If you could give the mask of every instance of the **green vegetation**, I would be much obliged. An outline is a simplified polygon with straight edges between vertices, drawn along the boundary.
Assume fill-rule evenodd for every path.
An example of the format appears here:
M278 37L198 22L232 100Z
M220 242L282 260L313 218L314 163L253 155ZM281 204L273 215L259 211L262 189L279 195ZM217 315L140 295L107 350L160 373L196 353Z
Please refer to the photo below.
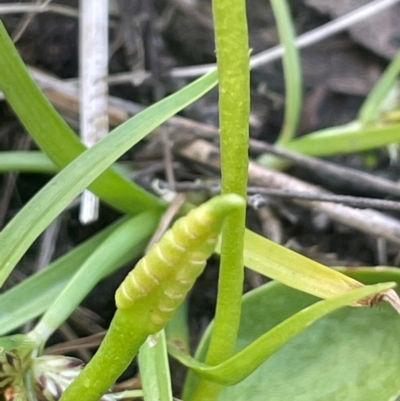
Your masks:
M110 388L141 348L139 362L145 400L173 401L167 351L190 369L182 396L184 401L275 400L390 401L400 395L400 343L398 339L400 321L389 307L363 308L394 297L392 288L400 281L400 274L396 269L338 271L319 264L245 229L245 205L248 159L249 83L249 54L244 0L213 0L218 70L202 77L128 120L91 148L86 149L32 80L4 28L0 24L0 88L14 111L43 153L4 152L0 157L1 171L54 171L54 178L28 202L0 233L0 284L4 283L30 246L78 194L88 187L111 207L125 214L121 219L20 284L0 295L0 372L1 391L13 390L21 400L40 400L50 388L39 390L36 384L41 374L62 378L63 371L78 377L72 384L63 382L63 401L96 401ZM166 203L129 181L114 164L120 156L168 119L212 89L219 82L220 97L221 160L222 194L193 209L175 223L138 263L116 292L117 310L107 335L95 356L84 369L72 367L71 359L60 357L57 374L41 352L51 334L59 327L99 281L128 261L142 254L146 243L154 232L166 207ZM285 122L276 145L301 153L317 155L358 151L387 145L400 140L399 122L384 119L380 108L397 79L400 67L400 56L395 58L362 107L357 121L342 127L334 127L296 139L295 135L301 107L301 72L288 5L284 0L272 1L282 43L285 47L284 65L287 93ZM193 358L189 351L184 299L215 249L221 256L216 315ZM276 280L241 297L245 266ZM26 335L6 335L35 317L40 317L37 325ZM263 155L259 162L268 164L275 161ZM107 399L113 400L120 396L109 393Z

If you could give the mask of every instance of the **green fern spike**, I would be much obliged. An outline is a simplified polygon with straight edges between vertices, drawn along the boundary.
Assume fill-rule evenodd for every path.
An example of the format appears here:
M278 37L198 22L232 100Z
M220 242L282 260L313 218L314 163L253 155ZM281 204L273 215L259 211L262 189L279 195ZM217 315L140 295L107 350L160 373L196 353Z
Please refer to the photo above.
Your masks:
M214 250L224 218L231 210L239 205L243 205L243 199L236 195L231 194L216 197L199 207L193 210L186 216L178 220L173 226L151 250L145 257L141 259L116 292L116 303L118 308L127 310L139 307L142 299L151 306L151 310L145 307L142 313L149 313L149 326L151 321L153 327L149 328L150 333L155 333L163 327L189 290L203 269L207 260Z
M98 401L126 368L148 336L163 329L192 286L204 267L208 258L214 250L225 219L231 213L243 207L246 201L238 195L227 194L215 197L192 211L186 216L179 219L146 256L141 259L116 292L117 311L106 336L97 353L76 380L67 389L59 401L75 401L79 399L87 401Z

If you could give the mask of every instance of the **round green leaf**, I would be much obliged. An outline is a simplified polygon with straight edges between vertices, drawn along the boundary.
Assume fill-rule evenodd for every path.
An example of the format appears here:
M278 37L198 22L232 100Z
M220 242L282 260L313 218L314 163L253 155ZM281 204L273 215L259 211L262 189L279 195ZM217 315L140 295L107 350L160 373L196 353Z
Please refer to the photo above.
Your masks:
M252 374L239 384L225 388L218 399L220 401L266 401L294 400L299 401L393 401L400 393L400 318L389 305L381 304L371 309L357 308L344 308L321 319L285 345ZM301 309L317 301L314 297L285 286L279 283L273 282L251 292L244 297L243 313L237 347L238 352L258 337ZM365 282L400 281L400 273L390 269L386 271L352 271L351 276Z

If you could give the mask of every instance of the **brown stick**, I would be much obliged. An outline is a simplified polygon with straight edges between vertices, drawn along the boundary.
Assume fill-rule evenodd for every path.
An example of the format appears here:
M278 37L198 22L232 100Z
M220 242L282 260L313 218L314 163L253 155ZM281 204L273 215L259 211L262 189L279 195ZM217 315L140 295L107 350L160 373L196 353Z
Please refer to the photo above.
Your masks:
M327 202L296 200L295 203L313 211L327 214L332 219L343 224L357 229L375 237L381 237L400 245L400 221L384 214L370 209L365 209L361 210L339 204ZM275 171L259 165L254 162L250 162L249 169L249 181L254 185L280 189L289 189L301 192L320 194L330 194L330 192L319 187L289 176L281 172ZM219 151L215 146L204 140L199 139L183 147L176 149L177 153L184 157L216 169L220 169Z

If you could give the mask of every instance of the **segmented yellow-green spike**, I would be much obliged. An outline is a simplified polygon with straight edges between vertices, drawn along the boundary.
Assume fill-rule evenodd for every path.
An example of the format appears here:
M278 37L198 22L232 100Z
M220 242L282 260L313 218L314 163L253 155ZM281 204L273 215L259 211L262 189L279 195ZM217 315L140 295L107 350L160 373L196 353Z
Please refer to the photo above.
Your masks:
M244 204L244 200L237 195L231 194L215 197L176 221L172 227L150 251L147 255L140 260L118 289L116 293L116 304L119 309L128 309L138 307L137 302L145 298L153 305L150 318L154 325L155 332L165 322L180 303L204 268L207 260L214 251L222 224L226 215Z

